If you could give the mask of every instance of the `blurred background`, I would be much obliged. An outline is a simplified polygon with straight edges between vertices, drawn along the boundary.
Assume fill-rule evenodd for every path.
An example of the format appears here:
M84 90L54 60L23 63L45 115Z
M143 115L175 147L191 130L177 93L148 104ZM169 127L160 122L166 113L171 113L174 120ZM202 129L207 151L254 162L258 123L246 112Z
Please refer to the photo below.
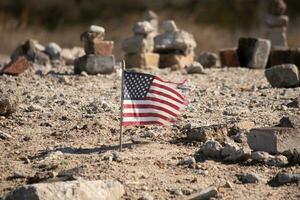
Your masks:
M119 58L122 54L121 49L121 41L132 34L131 29L135 22L142 20L144 11L150 9L158 14L160 21L167 19L174 19L180 29L184 29L193 34L198 44L196 51L198 53L202 51L211 51L216 52L221 48L233 47L237 45L238 38L242 36L255 36L264 37L266 30L264 22L264 17L267 11L267 0L108 0L0 0L0 54L10 54L13 49L27 39L35 39L39 41L44 45L50 42L56 42L62 47L67 47L80 46L79 36L84 31L88 29L91 24L99 25L105 27L106 31L106 39L115 41L115 53ZM288 30L288 39L290 48L300 47L300 0L284 0L287 4L287 14L290 18L290 22Z

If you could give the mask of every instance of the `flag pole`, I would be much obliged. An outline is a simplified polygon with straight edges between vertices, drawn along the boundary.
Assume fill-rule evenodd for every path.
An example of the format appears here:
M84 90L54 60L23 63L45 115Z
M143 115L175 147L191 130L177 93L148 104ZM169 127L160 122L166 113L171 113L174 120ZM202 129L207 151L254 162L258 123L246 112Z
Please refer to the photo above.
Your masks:
M121 99L120 97L121 102L120 117L120 128L119 145L119 150L121 153L122 149L122 138L123 128L122 124L123 120L123 105L124 89L124 76L125 64L125 60L122 60L121 71Z

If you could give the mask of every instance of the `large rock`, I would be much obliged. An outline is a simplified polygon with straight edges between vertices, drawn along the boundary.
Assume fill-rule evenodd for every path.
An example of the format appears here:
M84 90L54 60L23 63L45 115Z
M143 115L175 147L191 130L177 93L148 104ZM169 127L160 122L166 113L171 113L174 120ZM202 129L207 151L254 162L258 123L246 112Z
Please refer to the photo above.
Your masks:
M216 125L205 126L195 127L191 127L187 128L186 132L187 136L187 139L191 141L205 142L209 139L214 139L220 142L224 142L228 134L228 128L226 124L214 124Z
M239 58L240 65L243 67L254 68L265 68L267 64L268 59L271 47L271 42L268 40L257 38L240 38L238 47L237 51Z
M209 68L213 67L217 65L218 58L217 54L209 52L204 52L200 54L198 60L203 66L203 67L208 68Z
M155 37L154 40L154 51L161 54L169 53L182 54L187 55L192 54L196 46L196 43L194 38L193 35L187 32L180 30L181 31L170 32L166 32Z
M173 69L182 69L191 65L194 61L194 54L183 55L179 54L160 54L160 62L159 67L162 68L167 68L169 67Z
M294 64L300 68L300 53L299 49L287 49L289 50L283 49L274 49L276 50L272 50L270 54L268 63L268 67L285 64Z
M4 200L118 200L124 195L125 191L123 186L120 182L110 180L106 181L100 181L102 180L94 181L87 181L82 180L78 181L61 182L49 183L43 183L23 186L18 188L7 194L4 198Z
M201 153L206 156L212 158L214 158L219 159L221 156L221 152L223 148L221 144L219 142L212 140L210 140L206 142L200 147L199 153Z
M299 129L280 127L272 127L268 128L261 128L251 129L247 139L248 139L248 143L251 149L255 151L264 151L273 154L283 153L288 151L292 152L293 150L300 151L300 131Z
M127 54L125 55L125 59L126 67L129 68L133 68L152 69L157 69L159 65L159 54L153 53L141 53L137 54Z
M80 74L83 71L87 72L88 74L93 75L100 73L101 74L110 74L114 72L115 70L115 63L114 56L104 56L90 55L86 55L76 59L74 62L74 71L76 74Z
M122 50L128 54L143 53L150 53L153 51L154 47L154 43L153 38L149 37L145 37L141 35L137 35L133 36L124 40L122 44Z
M223 157L224 161L233 162L244 161L249 159L251 155L251 150L248 148L239 147L237 144L233 143L226 143L224 147L221 152L221 156Z
M283 65L273 66L273 67L266 69L265 73L266 77L270 84L274 87L292 87L299 86L300 83L299 78L299 72L298 67L292 64L285 64Z
M24 72L31 67L31 63L26 59L28 58L23 57L19 57L14 60L13 60L5 66L4 67L4 68L0 70L0 74L4 73L5 74L14 75L18 75Z
M50 43L46 46L45 51L45 52L49 55L50 59L56 60L54 59L60 59L60 54L62 50L61 48L58 44L51 42L53 43Z
M240 65L238 56L237 51L237 50L233 48L234 49L223 49L219 51L219 54L222 67L239 67Z
M143 22L138 22L134 25L133 30L133 32L137 35L142 35L146 36L154 31L154 29L152 25L147 21L141 21Z

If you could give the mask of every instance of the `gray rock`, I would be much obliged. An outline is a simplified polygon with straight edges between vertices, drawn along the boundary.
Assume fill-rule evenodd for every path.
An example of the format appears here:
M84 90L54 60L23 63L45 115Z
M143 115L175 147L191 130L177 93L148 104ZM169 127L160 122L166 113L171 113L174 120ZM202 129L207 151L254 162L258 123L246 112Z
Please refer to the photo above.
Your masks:
M192 195L189 199L190 200L207 200L211 198L216 197L218 195L218 191L217 188L213 187L209 187L204 189L203 188L200 193Z
M78 181L59 182L28 185L17 188L5 196L3 200L72 200L76 199L81 200L118 200L124 195L125 191L123 186L119 182L110 180L106 181L100 181L102 180L94 181L89 181L82 180Z
M154 48L154 43L153 38L149 37L146 37L146 38L141 35L138 35L131 37L124 40L122 44L122 50L128 54L145 53L147 53L152 52Z
M279 127L272 127L268 128L259 128L251 129L248 135L247 140L248 143L251 149L255 151L264 151L269 153L274 154L282 153L286 151L292 151L295 149L299 151L300 151L300 133L298 128L298 130L293 128Z
M247 160L249 159L251 154L251 150L247 148L240 147L234 143L226 143L224 147L221 152L221 155L224 159L224 161L234 162Z
M91 75L100 74L110 74L114 72L115 70L115 61L114 56L103 56L91 55L87 55L76 59L74 62L74 70L75 74L79 74L83 71L85 71L89 74Z
M300 78L298 67L293 64L283 64L285 65L280 65L274 66L265 70L265 75L269 83L274 87L292 87L299 86L299 82Z
M288 173L280 172L274 177L274 181L278 182L277 183L281 185L284 184L291 183L295 183L300 182L300 174L294 174Z
M62 50L60 46L58 44L51 42L53 43L49 43L46 47L45 52L49 55L50 59L60 59L60 54Z
M200 54L198 60L203 66L203 67L208 68L210 68L217 65L218 58L217 54L209 52L204 52Z
M191 65L186 68L187 73L190 74L205 74L204 71L204 69L202 65L198 62L193 62Z
M288 164L288 160L287 157L286 157L282 155L277 155L275 156L270 156L269 159L266 160L266 164L270 166L281 167L282 167Z
M247 141L247 138L244 132L242 131L241 131L236 134L232 136L232 138L235 142L239 143L243 143Z
M189 165L190 166L196 164L196 162L195 158L191 156L188 156L184 158L178 162L178 165Z
M254 161L261 162L265 162L272 156L268 153L263 151L256 151L251 153L251 159Z
M214 139L220 142L224 142L226 137L228 133L228 129L226 124L216 124L214 125L197 127L186 127L185 131L187 135L187 139L193 141L205 142L206 141L209 139Z
M165 32L174 32L178 31L178 29L175 22L172 20L166 20L162 22L162 27Z
M237 176L239 180L243 183L264 183L267 181L259 175L255 173L247 173L245 174L238 174Z
M193 35L187 32L180 30L181 31L171 32L166 32L155 37L154 40L154 51L158 53L174 53L187 55L192 54L196 46L196 43L194 38Z
M297 98L295 99L285 105L288 107L291 108L300 108L300 98Z
M0 117L1 115L5 116L10 115L15 112L16 112L18 104L18 99L14 94L6 95L0 92Z
M298 128L300 128L300 115L288 115L290 116L283 117L281 118L278 126L283 127Z
M222 149L223 149L222 145L219 142L211 140L206 142L200 147L200 148L199 152L208 157L215 158L220 158Z
M240 65L243 67L254 68L265 68L267 64L268 58L270 53L271 45L270 41L268 40L257 38L240 38L239 41L238 49L237 50L239 58Z
M138 22L134 25L133 30L133 32L137 35L147 35L154 31L154 29L151 24L147 21L141 21L143 22Z

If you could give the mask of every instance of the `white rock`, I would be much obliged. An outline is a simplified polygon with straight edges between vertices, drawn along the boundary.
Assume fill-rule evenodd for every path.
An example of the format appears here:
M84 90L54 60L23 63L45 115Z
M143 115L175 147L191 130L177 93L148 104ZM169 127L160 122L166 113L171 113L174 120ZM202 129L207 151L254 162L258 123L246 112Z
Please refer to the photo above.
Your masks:
M204 71L204 69L202 65L198 62L193 62L191 65L186 68L187 73L190 74L196 74L194 73L201 74L205 74Z
M49 56L52 59L58 59L60 58L60 54L62 50L60 46L58 44L51 42L53 43L49 43L46 47L45 51Z
M172 20L167 20L162 22L162 27L165 32L174 32L178 31L178 29L176 23Z
M210 140L208 141L202 145L199 151L200 152L204 154L206 156L214 158L220 158L222 149L223 149L222 145L218 142L213 140Z
M139 34L143 35L147 35L152 32L154 31L154 29L151 24L147 21L141 21L143 22L138 22L134 25L133 30L134 33L139 35Z
M104 34L105 33L105 29L103 27L95 25L91 25L89 29L89 31L96 33Z

